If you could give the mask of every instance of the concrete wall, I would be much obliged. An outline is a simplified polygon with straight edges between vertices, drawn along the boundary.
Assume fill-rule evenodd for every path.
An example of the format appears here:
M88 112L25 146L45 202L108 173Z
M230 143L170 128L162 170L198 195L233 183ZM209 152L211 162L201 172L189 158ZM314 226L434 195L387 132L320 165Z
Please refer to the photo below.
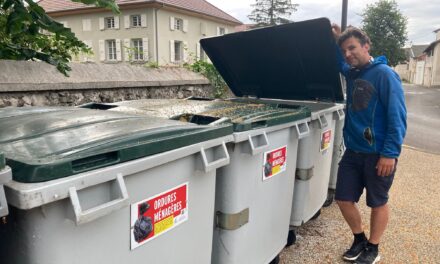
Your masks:
M434 49L434 53L432 59L432 80L431 85L434 86L440 86L440 43L438 43Z
M71 63L72 69L70 77L66 77L57 71L55 67L42 62L32 62L0 60L0 103L0 107L11 106L71 105L77 105L89 102L111 102L125 100L148 98L184 98L190 96L212 97L214 91L206 78L183 68L167 68L153 69L138 65L120 64L116 65L93 63Z

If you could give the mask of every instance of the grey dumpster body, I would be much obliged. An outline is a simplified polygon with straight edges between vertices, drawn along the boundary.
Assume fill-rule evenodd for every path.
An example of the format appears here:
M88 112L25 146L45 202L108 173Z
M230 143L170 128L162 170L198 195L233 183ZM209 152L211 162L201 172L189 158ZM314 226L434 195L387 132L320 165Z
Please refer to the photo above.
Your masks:
M103 106L97 105L88 105L97 108L107 108L115 106L109 110L133 113L155 115L191 122L215 125L223 122L232 124L234 128L233 141L227 144L228 151L231 160L230 164L218 169L216 182L215 217L212 256L212 263L268 263L277 256L285 246L288 234L294 183L294 172L296 167L298 139L308 136L309 130L307 125L310 120L310 111L305 107L242 101L238 102L192 98L185 100L141 100L121 102Z
M321 18L312 20L225 35L201 40L201 45L235 95L262 103L303 106L309 107L312 113L309 123L310 135L300 139L298 149L291 220L290 225L300 225L307 221L319 211L327 197L332 159L335 130L335 121L344 119L342 105L335 104L344 100L337 62L336 49L336 44L332 34L330 20ZM232 100L242 102L242 98Z
M0 134L0 147L6 156L6 162L12 169L13 180L5 183L6 198L10 209L7 224L0 225L0 258L8 263L80 264L111 263L210 263L214 214L216 169L229 163L229 155L226 149L226 143L232 140L232 126L202 126L152 117L142 117L120 113L68 108L0 109L0 121L3 128Z

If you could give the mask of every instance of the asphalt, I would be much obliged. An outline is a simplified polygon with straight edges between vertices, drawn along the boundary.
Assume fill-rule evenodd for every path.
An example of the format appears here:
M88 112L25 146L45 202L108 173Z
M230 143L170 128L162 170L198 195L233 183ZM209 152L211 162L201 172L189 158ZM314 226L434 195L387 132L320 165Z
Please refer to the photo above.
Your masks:
M431 263L436 264L440 263L440 182L439 178L440 172L440 155L429 153L408 147L404 147L399 162L394 182L390 192L390 198L389 203L391 210L390 222L380 244L381 264L410 263ZM297 243L281 252L281 264L306 263L346 263L341 258L342 253L349 247L352 241L352 236L350 230L341 215L337 206L334 202L331 206L322 209L320 217L303 225L297 229ZM359 205L364 221L364 225L367 235L369 231L369 209L365 204L365 197L362 197Z

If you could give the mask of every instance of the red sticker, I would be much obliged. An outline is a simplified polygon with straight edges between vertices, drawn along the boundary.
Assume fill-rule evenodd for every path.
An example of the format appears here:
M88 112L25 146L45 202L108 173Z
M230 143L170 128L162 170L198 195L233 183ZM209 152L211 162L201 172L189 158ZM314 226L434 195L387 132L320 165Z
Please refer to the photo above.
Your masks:
M285 146L268 152L264 152L263 172L263 180L266 180L286 170L287 162L286 158L287 152L287 146Z
M174 228L188 219L188 210L187 206L188 200L188 183L186 183L177 187L147 199L131 205L131 227L130 231L131 235L131 250Z
M320 150L321 152L329 148L330 146L331 141L331 137L332 131L331 130L327 130L323 132L322 131L321 137L321 141Z

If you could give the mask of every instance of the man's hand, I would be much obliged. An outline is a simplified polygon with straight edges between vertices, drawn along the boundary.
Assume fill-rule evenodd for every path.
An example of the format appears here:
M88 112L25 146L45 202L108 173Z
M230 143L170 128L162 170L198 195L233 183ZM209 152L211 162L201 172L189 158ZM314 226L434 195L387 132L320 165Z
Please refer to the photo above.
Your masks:
M376 166L378 176L388 176L394 171L395 167L395 162L396 162L395 158L391 158L381 157L380 158Z
M340 26L334 23L333 23L331 27L332 27L332 29L333 35L336 41L338 40L341 34L341 30Z

